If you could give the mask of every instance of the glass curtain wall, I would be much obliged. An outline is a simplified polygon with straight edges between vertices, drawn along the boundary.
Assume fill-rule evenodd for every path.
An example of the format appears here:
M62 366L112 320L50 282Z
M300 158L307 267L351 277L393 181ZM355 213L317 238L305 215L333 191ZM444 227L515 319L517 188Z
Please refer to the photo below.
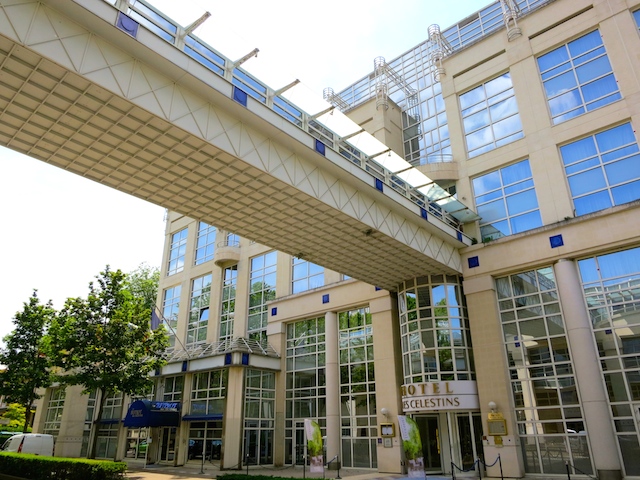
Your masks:
M165 289L163 297L163 309L162 311L164 319L167 325L167 332L169 340L169 348L175 348L176 338L176 330L178 322L178 318L180 302L181 289L181 285L176 286Z
M377 468L377 427L373 343L373 329L371 316L368 306L338 313L339 331L339 349L340 383L342 456L341 460L344 467Z
M244 437L244 451L243 458L248 460L249 465L273 465L273 450L275 423L275 372L247 369L245 375Z
M554 274L552 267L545 267L496 279L496 289L516 415L517 425L526 473L561 474L566 473L565 462L569 462L587 474L592 474L592 465L580 401Z
M210 292L211 288L212 274L208 274L192 280L192 286L190 306L189 321L187 327L187 346L191 346L205 342L207 334L210 312L209 306L210 304Z
M87 403L87 408L85 414L84 426L82 442L80 457L86 457L88 453L88 446L91 428L93 424L95 408L96 404L96 391L92 391L88 396Z
M625 470L627 476L640 476L640 247L584 259L578 262L584 294L600 359L600 363L607 391L617 438Z
M326 359L325 320L324 316L292 323L287 325L286 350L285 435L285 464L295 464L299 455L295 448L304 446L304 436L303 423L306 418L312 419L319 424L323 436L326 436Z
M45 421L43 433L52 435L57 438L60 428L66 395L66 391L64 387L56 387L51 389L45 417Z
M247 331L248 337L262 343L267 342L266 331L268 317L267 302L276 298L276 272L277 252L273 251L259 256L253 257L250 262L250 287L249 300L248 323Z
M223 282L221 303L220 324L220 341L231 340L233 337L235 310L235 306L237 279L238 272L237 265L233 265L233 266L225 268L223 275Z
M191 408L190 415L196 415L200 416L209 415L223 415L224 411L226 395L227 375L227 370L214 370L207 372L201 372L194 374L192 383L191 400Z
M416 383L434 381L459 380L475 380L475 376L468 320L460 278L456 276L431 275L417 278L405 282L399 294L399 307L404 377L405 383Z
M122 418L123 395L120 391L112 394L105 399L103 408L102 415L98 422L98 437L96 450L95 454L97 458L115 458L118 440L119 425Z

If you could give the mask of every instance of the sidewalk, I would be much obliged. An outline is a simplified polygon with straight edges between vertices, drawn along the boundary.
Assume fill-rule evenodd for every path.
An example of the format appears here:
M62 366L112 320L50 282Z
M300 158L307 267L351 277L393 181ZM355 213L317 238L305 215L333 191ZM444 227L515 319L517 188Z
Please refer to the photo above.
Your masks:
M140 461L127 459L128 469L126 478L130 480L185 480L209 478L215 478L219 475L240 473L245 475L248 470L226 470L220 471L219 467L208 462L203 465L190 463L184 466L175 467L166 465L149 465L145 467L144 462ZM249 475L260 475L286 477L314 480L331 480L337 478L338 470L325 470L324 475L318 473L310 474L308 467L303 471L302 467L290 467L256 468L249 467ZM340 469L340 478L349 478L349 480L395 480L407 476L399 475L386 475L375 471L362 469Z

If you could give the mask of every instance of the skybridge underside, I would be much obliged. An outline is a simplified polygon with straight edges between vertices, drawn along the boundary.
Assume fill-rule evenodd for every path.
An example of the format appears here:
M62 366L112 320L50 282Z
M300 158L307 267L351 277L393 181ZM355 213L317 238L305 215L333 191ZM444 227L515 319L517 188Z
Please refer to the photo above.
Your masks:
M74 173L161 206L389 290L395 290L401 281L429 273L458 273L461 269L458 248L464 245L421 218L419 211L389 194L377 191L364 173L330 150L325 158L314 150L314 138L257 102L244 107L232 101L232 85L145 30L135 39L115 28L116 9L101 0L0 0L0 144Z

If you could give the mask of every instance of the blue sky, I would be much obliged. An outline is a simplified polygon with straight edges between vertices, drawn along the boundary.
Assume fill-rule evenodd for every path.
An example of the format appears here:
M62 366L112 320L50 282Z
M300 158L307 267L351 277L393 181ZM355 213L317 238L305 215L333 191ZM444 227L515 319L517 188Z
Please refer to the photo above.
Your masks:
M3 224L0 246L4 258L0 286L0 338L13 330L12 318L36 287L43 302L51 298L56 308L61 308L66 298L86 295L88 283L108 264L129 272L143 262L160 267L164 237L164 209L0 147L0 201L3 206ZM230 59L239 59L254 48L260 48L259 57L251 59L242 66L275 89L284 86L297 78L302 82L297 88L306 95L322 98L322 88L331 87L337 92L372 71L374 58L382 55L389 62L426 39L428 26L437 22L443 30L492 2L485 0L457 0L453 2L426 0L362 0L310 2L295 0L246 0L241 3L204 0L155 0L150 3L183 25L188 25L209 9L212 16L194 33Z

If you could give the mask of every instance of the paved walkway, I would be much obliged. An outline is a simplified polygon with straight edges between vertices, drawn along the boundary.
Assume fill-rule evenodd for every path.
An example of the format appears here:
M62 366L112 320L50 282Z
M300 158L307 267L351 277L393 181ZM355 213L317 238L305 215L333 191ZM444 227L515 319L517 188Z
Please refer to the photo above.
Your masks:
M184 466L177 467L162 465L149 465L145 467L143 462L132 460L126 460L130 468L126 477L130 480L183 480L209 478L215 478L219 475L235 473L246 473L247 469L239 470L226 470L222 471L215 465L207 462L203 465L191 463ZM325 470L324 475L316 473L311 474L307 468L303 471L302 467L254 468L249 467L249 475L263 475L296 478L305 478L311 480L331 480L337 478L338 470ZM372 470L354 469L340 469L340 478L347 478L351 480L371 480L375 479L386 480L396 480L406 476L400 475L386 475Z

